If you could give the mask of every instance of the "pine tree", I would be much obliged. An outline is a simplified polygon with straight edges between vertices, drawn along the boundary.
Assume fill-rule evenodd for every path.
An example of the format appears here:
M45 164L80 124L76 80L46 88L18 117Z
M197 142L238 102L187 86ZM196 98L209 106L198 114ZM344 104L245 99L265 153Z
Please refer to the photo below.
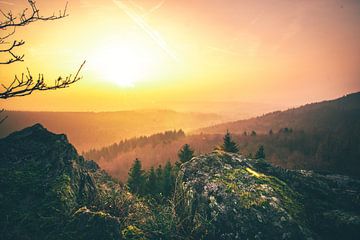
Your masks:
M167 161L167 162L164 168L163 175L163 193L164 197L168 197L172 194L174 185L173 181L172 172L172 166L170 162L171 161Z
M154 186L155 190L158 195L163 194L163 184L164 186L163 181L164 183L163 178L163 170L161 165L160 164L156 170L156 177L157 181L156 182L156 186Z
M157 178L154 167L151 167L147 175L146 188L146 193L152 196L155 196L157 194L157 190L156 187L158 183Z
M264 147L262 144L257 151L255 155L255 158L258 159L265 159L265 154Z
M224 142L222 146L222 149L226 152L234 153L238 153L239 151L239 149L237 145L231 138L231 136L228 130L227 131L227 132L224 137L224 139L223 137Z
M133 194L138 194L140 195L144 193L145 174L143 168L142 170L142 165L140 160L136 158L129 172L128 176L128 180L127 184L129 188L130 192L135 193Z
M194 150L192 150L189 144L186 144L179 150L178 155L179 159L181 163L184 163L192 159L194 155Z

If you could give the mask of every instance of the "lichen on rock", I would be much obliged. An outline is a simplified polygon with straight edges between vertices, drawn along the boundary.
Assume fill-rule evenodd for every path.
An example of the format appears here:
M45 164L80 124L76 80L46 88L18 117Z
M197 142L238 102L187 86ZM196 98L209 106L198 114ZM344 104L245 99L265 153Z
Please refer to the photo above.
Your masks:
M177 179L176 198L177 212L186 224L186 231L192 232L199 239L316 239L320 236L310 220L314 215L309 214L307 202L307 193L293 187L294 182L288 185L287 181L291 181L291 177L282 177L278 174L270 174L281 170L270 165L261 160L246 159L240 155L216 151L210 154L199 156L182 165ZM314 176L303 176L302 181L306 178L311 178L307 181L315 181ZM294 176L302 173L286 171L286 174ZM319 187L318 191L327 191L326 182L324 188Z
M75 149L68 141L65 135L51 133L39 124L33 126L12 134L5 138L0 140L0 235L0 239L118 239L122 239L121 231L129 224L142 222L145 214L141 206L141 201L131 194L107 174L93 161L87 161L77 153Z

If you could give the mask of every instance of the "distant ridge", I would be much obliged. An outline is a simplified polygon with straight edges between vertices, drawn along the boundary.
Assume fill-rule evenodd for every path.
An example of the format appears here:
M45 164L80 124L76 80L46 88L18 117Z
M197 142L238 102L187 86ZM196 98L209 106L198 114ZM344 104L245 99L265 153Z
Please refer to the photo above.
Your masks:
M271 128L274 131L278 131L282 128L292 128L296 130L304 130L308 131L317 130L326 131L340 125L346 124L349 122L359 124L360 122L360 92L349 94L337 99L324 101L316 103L307 104L297 108L289 109L285 111L277 111L253 118L219 124L194 131L194 133L221 134L228 130L232 132L232 133L241 134L245 131L250 131L254 130L259 133L268 133Z
M96 112L34 112L6 111L4 114L8 115L8 119L0 125L0 138L26 127L38 123L45 125L51 131L58 133L66 133L69 139L76 147L80 152L86 150L93 148L97 148L108 145L126 138L153 134L158 132L177 129L182 129L186 132L217 123L223 122L222 117L216 114L202 113L179 112L168 110L141 110L137 111L104 112L94 113Z
M338 99L305 105L301 107L287 110L282 112L278 111L254 118L217 125L201 129L181 137L174 139L157 138L147 142L140 138L124 142L117 141L107 147L94 149L85 154L89 159L93 159L113 176L122 180L126 180L126 174L135 158L141 159L145 168L162 164L169 160L174 162L178 159L177 152L185 144L190 144L197 154L209 153L218 145L222 143L224 135L228 129L237 143L243 156L254 156L261 145L265 148L266 160L278 166L290 169L305 169L345 174L360 177L360 93L353 93Z

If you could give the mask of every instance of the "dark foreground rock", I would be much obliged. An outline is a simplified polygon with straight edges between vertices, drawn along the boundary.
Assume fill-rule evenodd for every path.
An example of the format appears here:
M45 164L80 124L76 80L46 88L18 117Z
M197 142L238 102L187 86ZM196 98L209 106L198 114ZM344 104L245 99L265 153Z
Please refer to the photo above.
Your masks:
M121 230L125 225L129 215L135 216L133 222L138 219L136 214L138 210L136 207L137 199L128 192L104 172L100 170L95 162L85 160L77 154L76 150L68 141L65 135L51 133L38 124L31 127L15 133L0 141L0 239L121 239ZM124 210L117 209L119 205L124 206Z
M334 175L321 175L306 171L289 171L274 167L261 160L246 159L236 154L225 153L220 151L194 158L181 166L176 193L177 205L177 212L186 224L184 231L191 232L198 239L360 239L360 224L359 220L360 212L360 182L344 176Z

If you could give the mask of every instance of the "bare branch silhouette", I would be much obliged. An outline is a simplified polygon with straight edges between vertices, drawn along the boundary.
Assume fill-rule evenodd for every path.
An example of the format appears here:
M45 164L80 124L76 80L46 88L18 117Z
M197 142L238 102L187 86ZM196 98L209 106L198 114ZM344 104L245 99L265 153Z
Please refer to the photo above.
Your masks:
M53 14L53 15L45 17L41 15L39 10L36 5L36 1L32 0L28 0L29 8L24 9L21 13L15 15L10 11L6 13L0 9L0 13L5 20L0 21L0 30L6 31L10 28L12 30L3 36L0 36L0 45L10 45L5 41L15 33L17 27L21 27L37 21L46 21L57 20L68 16L67 11L67 6L68 6L67 2L63 11L59 11L58 15ZM24 55L19 55L14 53L13 50L25 44L24 40L17 41L15 40L9 47L5 47L5 49L0 49L0 55L5 53L9 55L10 59L5 61L0 61L0 64L9 64L20 61L23 61Z
M17 40L7 41L15 34L17 27L23 27L31 23L39 21L51 21L61 19L68 16L67 11L68 3L66 3L64 9L59 11L58 14L53 13L51 16L42 16L34 0L27 0L28 4L28 7L24 9L17 14L15 14L11 11L5 12L0 9L0 65L8 65L17 62L24 62L24 55L16 53L17 49L25 44L25 41L21 40ZM29 95L36 91L56 90L69 87L72 84L80 80L81 78L79 74L85 63L85 60L74 75L70 75L65 77L58 77L52 85L45 82L44 74L39 74L35 78L31 73L29 69L19 77L16 75L11 83L7 85L0 81L0 99L4 99ZM0 118L0 124L7 118ZM5 110L0 110L1 115Z
M11 46L9 48L5 49L0 49L0 53L8 53L10 55L10 59L6 61L0 61L0 64L10 64L14 62L21 61L23 61L24 55L16 55L13 51L14 48L21 46L25 44L25 42L21 40L19 42L15 40Z
M85 63L85 60L74 76L70 75L64 78L63 77L59 77L55 80L53 85L49 85L45 83L43 74L39 74L37 79L35 80L29 69L27 69L27 74L23 73L20 77L16 76L10 85L6 86L2 84L3 92L0 92L0 99L5 99L9 98L30 95L34 91L42 91L59 89L68 87L72 84L80 80L79 74L81 70Z
M26 14L29 10L29 8L24 9L19 15L18 17L14 16L12 12L10 10L8 13L4 13L4 12L0 10L2 15L5 17L5 21L1 22L0 23L0 29L8 28L9 27L13 27L24 26L32 22L34 22L40 20L45 21L52 20L56 20L68 16L66 12L67 12L67 8L68 4L67 2L63 11L59 11L58 15L53 14L53 15L46 17L40 15L40 12L36 5L36 1L32 0L28 0L28 1L30 8L31 14Z

